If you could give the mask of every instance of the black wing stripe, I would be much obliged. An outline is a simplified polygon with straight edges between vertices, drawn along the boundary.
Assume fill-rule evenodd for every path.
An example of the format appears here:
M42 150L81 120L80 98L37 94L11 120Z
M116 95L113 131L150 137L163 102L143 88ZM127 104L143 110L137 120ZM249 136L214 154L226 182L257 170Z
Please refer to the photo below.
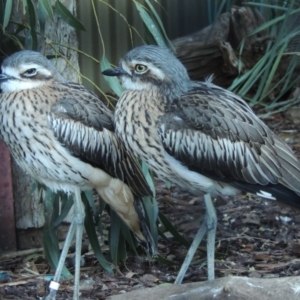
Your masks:
M131 188L133 193L138 196L147 196L152 195L151 190L144 178L142 174L139 166L133 157L128 153L126 151L123 145L119 141L115 134L104 128L101 132L96 130L92 127L88 127L81 123L70 119L60 118L52 114L49 118L55 137L74 155L75 155L84 161L102 169L110 175L123 181Z

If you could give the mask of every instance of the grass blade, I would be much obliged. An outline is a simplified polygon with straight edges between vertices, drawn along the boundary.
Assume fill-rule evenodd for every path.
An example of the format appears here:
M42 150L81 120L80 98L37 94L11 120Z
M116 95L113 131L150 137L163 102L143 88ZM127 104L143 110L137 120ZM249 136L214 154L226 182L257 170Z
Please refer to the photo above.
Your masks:
M161 33L153 20L145 8L138 2L134 1L136 7L142 19L149 31L152 35L156 42L159 46L166 46L164 39Z
M49 0L39 0L39 4L46 14L50 19L53 23L54 19L54 15L51 3Z
M57 205L58 195L53 193L48 187L45 191L44 206L45 222L43 230L43 246L46 258L52 269L56 269L60 257L59 244L56 227L53 226L53 220L56 218L54 210L58 209L54 207ZM62 272L62 276L67 279L69 279L73 277L71 273L64 267Z
M55 4L56 11L59 16L68 24L74 28L78 30L82 30L85 31L85 29L83 25L68 9L58 0L57 0Z
M117 96L120 96L122 94L123 90L123 89L117 78L108 76L104 76L105 79L109 86L114 92ZM104 56L103 55L100 66L101 72L102 72L107 69L111 68L111 66L106 57Z
M174 237L176 240L182 244L187 247L190 247L190 243L182 236L179 233L166 217L162 212L159 212L159 218L161 222L166 228Z
M160 17L159 16L151 2L148 0L146 0L146 2L150 9L152 13L155 18L157 24L158 24L161 31L163 35L165 40L165 44L167 44L169 48L175 51L175 48L173 44L169 39L167 35L164 27Z
M7 0L5 6L4 16L3 19L3 23L2 28L3 26L3 31L4 31L8 24L10 20L12 9L12 5L13 1L11 0Z
M93 221L93 216L92 216L88 200L85 194L86 193L82 193L82 200L85 206L85 211L86 215L84 225L85 223L86 232L95 255L100 264L107 272L112 273L112 268L110 264L105 258L101 250L97 236L95 228L95 225Z
M36 15L34 6L31 0L27 0L27 4L26 9L28 20L30 27L30 29L26 37L26 44L27 48L34 50L37 50L38 47L38 43L36 29Z

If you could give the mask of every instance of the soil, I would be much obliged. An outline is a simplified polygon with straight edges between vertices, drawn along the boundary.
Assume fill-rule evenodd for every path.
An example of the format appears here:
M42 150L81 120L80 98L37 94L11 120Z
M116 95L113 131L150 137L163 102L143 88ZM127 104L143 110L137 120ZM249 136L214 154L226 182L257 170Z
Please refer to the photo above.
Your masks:
M218 224L216 242L216 258L215 269L217 278L230 275L246 276L260 278L268 278L292 276L300 275L300 212L290 207L279 206L273 201L264 200L251 194L244 194L236 197L220 198L214 199L218 217ZM156 261L150 262L143 253L138 257L130 252L124 265L119 267L113 275L105 273L101 268L93 254L89 252L84 255L85 263L81 270L81 299L104 299L108 296L146 287L152 287L166 282L173 283L186 253L187 249L173 238L170 234L166 233L168 240L160 239L158 246L160 255L175 264L169 265ZM0 299L19 299L26 300L41 299L47 292L49 283L45 278L45 274L53 274L40 252L29 255L4 259L0 257ZM202 198L192 196L174 186L168 190L163 182L157 182L157 199L161 210L178 230L187 240L192 241L204 214L204 208ZM300 159L300 141L299 128L281 115L275 115L264 121L292 147L296 154ZM186 275L184 283L206 280L206 244L203 240ZM73 280L64 280L61 284L57 299L72 299ZM35 276L34 271L40 274Z

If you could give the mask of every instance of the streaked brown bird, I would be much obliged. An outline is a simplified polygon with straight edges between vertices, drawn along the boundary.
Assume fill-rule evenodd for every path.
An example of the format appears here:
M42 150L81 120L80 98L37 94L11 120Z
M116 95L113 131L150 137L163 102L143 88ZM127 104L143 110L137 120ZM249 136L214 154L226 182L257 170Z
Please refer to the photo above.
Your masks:
M80 194L82 190L95 189L104 201L111 206L140 241L144 243L152 254L156 254L156 248L144 219L144 212L140 200L144 196L151 195L152 193L136 161L114 132L114 123L113 114L96 95L79 84L67 82L57 71L53 65L41 54L37 52L24 50L14 54L4 60L0 77L0 86L2 90L0 97L0 135L9 148L13 157L23 170L54 191L60 190L74 194L74 218L70 227L53 281L50 285L50 293L46 299L55 299L60 277L69 246L76 231L76 240L74 299L79 299L80 261L83 226L85 214Z
M136 48L127 53L121 61L119 67L102 72L108 76L118 76L125 90L119 99L115 112L116 133L126 146L126 148L148 164L160 178L174 183L196 195L204 195L207 213L206 217L197 234L175 282L181 283L195 251L207 231L207 243L208 280L214 279L214 249L217 220L211 197L217 195L236 195L240 190L256 194L267 199L281 201L287 204L300 207L300 163L289 147L264 124L241 98L233 93L215 85L209 80L202 82L191 81L186 70L179 60L166 48L148 45Z

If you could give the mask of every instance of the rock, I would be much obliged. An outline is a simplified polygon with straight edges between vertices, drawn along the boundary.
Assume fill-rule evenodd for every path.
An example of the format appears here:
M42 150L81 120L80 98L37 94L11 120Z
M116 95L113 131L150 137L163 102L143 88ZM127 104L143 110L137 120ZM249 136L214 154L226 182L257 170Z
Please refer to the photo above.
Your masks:
M298 300L300 296L300 277L291 277L267 279L240 277L229 277L220 278L212 281L189 283L181 285L162 284L162 285L156 287L137 290L124 294L111 296L106 299L109 300L138 300L142 299L153 300L207 300L211 299L218 300L228 299L235 300L251 300L255 299L274 300L280 300L285 299L294 300Z

